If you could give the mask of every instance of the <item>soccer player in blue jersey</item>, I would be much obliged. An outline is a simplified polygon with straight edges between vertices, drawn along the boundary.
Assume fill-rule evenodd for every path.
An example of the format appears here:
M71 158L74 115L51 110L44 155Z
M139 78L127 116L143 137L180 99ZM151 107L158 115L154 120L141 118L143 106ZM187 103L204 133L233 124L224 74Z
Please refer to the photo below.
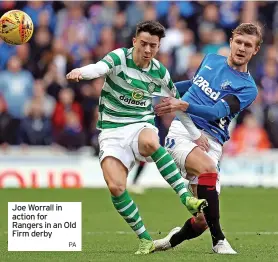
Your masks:
M247 68L249 60L259 51L262 40L261 28L251 23L243 23L234 30L230 42L230 53L228 57L212 54L208 54L203 60L193 79L177 83L176 86L179 91L186 91L181 100L173 98L164 98L160 104L155 107L156 113L160 115L181 110L189 115L198 129L206 135L210 145L209 151L205 152L192 141L186 129L177 118L172 122L166 141L169 152L188 180L189 180L195 194L208 201L208 206L204 210L204 216L200 214L194 218L189 219L182 228L175 228L163 239L155 241L156 250L167 250L186 240L194 238L203 233L208 225L212 238L214 252L221 254L236 254L226 239L220 227L219 202L218 198L220 187L217 165L221 157L223 144L229 139L228 126L232 119L240 112L249 106L256 98L258 91L255 83Z

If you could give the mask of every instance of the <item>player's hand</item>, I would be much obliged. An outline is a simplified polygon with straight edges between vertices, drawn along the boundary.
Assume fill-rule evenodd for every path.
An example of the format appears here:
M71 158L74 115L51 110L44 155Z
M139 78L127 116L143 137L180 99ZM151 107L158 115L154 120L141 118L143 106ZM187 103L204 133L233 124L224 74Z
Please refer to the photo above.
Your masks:
M189 105L187 102L171 97L167 97L162 99L161 103L155 106L155 112L158 116L177 111L181 110L182 111L186 111Z
M209 143L207 137L202 133L200 137L196 140L194 141L203 151L208 152L209 150Z
M79 82L79 80L82 80L82 77L80 69L76 68L77 69L74 69L69 73L66 75L66 79L69 80L76 81L74 82Z

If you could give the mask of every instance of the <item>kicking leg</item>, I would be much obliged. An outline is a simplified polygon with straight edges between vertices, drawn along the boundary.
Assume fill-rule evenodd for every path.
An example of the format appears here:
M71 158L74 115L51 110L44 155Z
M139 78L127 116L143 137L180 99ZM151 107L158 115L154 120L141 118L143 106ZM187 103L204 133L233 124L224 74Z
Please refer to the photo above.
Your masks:
M135 233L136 233L140 240L139 250L135 254L146 254L150 253L154 251L154 245L151 237L145 228L144 224L139 213L138 209L136 205L129 195L126 189L126 184L128 171L126 167L117 159L113 157L107 157L102 161L101 166L104 174L104 178L107 184L111 194L112 201L114 206L118 212L125 220Z
M150 156L155 163L159 171L162 176L166 181L175 191L179 195L182 202L188 209L192 214L201 211L208 203L203 199L198 200L189 193L186 188L185 183L172 157L166 150L166 149L159 144L159 139L157 135L153 130L149 128L145 128L140 132L138 140L138 146L139 152L142 156L146 157Z

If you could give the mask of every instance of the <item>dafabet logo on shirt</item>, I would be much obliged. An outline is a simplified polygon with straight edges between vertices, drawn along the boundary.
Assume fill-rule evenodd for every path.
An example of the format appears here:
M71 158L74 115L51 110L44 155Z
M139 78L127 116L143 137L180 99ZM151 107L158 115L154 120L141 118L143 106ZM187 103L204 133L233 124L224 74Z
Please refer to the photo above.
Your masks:
M141 90L137 89L132 92L132 98L127 97L124 95L122 95L118 98L122 101L123 101L129 105L134 105L144 107L146 106L146 101L140 101L142 100L144 96L144 92Z

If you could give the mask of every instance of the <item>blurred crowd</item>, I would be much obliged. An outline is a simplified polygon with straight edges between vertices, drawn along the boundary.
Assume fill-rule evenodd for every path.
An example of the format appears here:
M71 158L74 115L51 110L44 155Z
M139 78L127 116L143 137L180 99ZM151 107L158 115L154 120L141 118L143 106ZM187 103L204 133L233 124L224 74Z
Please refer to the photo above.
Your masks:
M259 96L253 105L247 110L239 115L232 125L232 137L226 148L226 152L230 154L278 147L278 2L271 1L265 2L223 1L212 2L194 1L183 2L179 1L129 1L121 2L113 1L75 2L69 1L0 1L0 15L11 9L19 9L25 11L32 18L35 28L33 36L29 43L18 46L10 46L0 41L0 143L3 149L11 145L59 145L70 150L75 150L88 144L98 150L96 123L98 115L98 100L103 83L101 78L90 81L82 81L78 83L68 83L64 77L71 69L96 62L110 51L120 47L130 47L136 24L143 20L158 20L166 27L166 37L162 39L160 51L157 57L169 70L174 81L186 80L192 77L206 53L218 53L226 56L229 51L229 40L233 28L242 22L255 21L263 27L264 42L258 56L251 61L249 69L259 87ZM157 119L162 144L173 116L169 115Z

